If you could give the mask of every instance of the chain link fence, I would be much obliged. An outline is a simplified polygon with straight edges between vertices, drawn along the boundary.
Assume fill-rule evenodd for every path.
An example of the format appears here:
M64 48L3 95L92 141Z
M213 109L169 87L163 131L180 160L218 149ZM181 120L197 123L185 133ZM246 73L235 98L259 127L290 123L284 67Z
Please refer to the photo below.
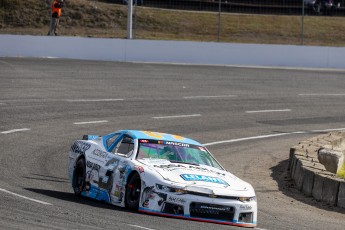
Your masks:
M276 44L313 45L345 46L345 35L343 32L345 28L345 15L344 0L240 0L171 0L167 1L151 0L146 0L139 3L133 0L135 5L135 17L134 38L142 38L155 39L159 37L166 39L191 40L245 43ZM156 23L164 25L162 30L157 30L145 20L148 9L153 18L157 18Z
M345 0L133 0L133 28L132 35L133 39L175 40L266 44L314 45L329 46L345 46ZM62 11L62 16L60 20L59 34L66 36L76 36L114 38L127 38L127 19L128 9L127 0L65 0L65 6ZM0 0L0 34L19 34L46 35L49 26L50 0Z

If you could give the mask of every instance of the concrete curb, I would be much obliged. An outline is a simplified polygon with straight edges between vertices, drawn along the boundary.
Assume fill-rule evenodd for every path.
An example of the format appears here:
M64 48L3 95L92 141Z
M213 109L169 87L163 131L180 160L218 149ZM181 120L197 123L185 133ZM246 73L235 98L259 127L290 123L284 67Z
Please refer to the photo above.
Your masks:
M296 187L306 195L311 196L317 200L336 206L343 208L345 208L345 180L338 177L333 173L327 171L324 165L319 162L318 157L318 150L322 148L332 149L336 149L344 143L345 139L345 132L332 132L332 133L321 135L301 142L297 145L292 147L290 150L290 157L288 169L291 177L295 183Z

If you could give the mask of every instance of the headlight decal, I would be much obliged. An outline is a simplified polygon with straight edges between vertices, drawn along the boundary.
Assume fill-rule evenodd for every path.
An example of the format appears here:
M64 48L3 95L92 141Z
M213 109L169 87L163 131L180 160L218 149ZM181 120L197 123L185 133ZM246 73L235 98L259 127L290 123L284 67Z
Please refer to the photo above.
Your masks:
M176 188L172 187L159 184L156 184L156 188L159 190L166 192L177 193L186 193L186 191L180 188Z
M255 196L253 197L238 197L238 200L242 202L247 202L256 201L256 197Z

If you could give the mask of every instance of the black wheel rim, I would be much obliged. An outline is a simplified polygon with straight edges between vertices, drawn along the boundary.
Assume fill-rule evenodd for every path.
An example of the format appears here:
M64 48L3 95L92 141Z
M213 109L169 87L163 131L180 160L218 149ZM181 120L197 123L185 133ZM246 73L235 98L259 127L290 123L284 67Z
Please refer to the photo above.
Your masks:
M77 187L80 189L78 190L82 190L84 176L83 175L83 170L80 166L78 169L77 178Z
M139 204L141 189L141 181L139 176L133 176L135 177L131 179L130 182L127 187L128 191L128 193L127 200L131 208L137 208L137 207Z

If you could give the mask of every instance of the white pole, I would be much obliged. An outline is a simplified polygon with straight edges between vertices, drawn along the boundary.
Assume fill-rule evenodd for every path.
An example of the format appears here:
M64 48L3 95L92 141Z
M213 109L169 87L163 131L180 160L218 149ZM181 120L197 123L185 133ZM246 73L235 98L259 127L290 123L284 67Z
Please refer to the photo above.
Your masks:
M301 45L304 45L304 22L305 8L305 4L304 0L302 0L302 26L301 37L302 35L301 40Z
M218 42L220 42L221 28L221 0L219 0L218 11Z
M132 23L133 19L132 21L133 9L133 0L127 0L128 6L127 24L127 39L132 39Z

